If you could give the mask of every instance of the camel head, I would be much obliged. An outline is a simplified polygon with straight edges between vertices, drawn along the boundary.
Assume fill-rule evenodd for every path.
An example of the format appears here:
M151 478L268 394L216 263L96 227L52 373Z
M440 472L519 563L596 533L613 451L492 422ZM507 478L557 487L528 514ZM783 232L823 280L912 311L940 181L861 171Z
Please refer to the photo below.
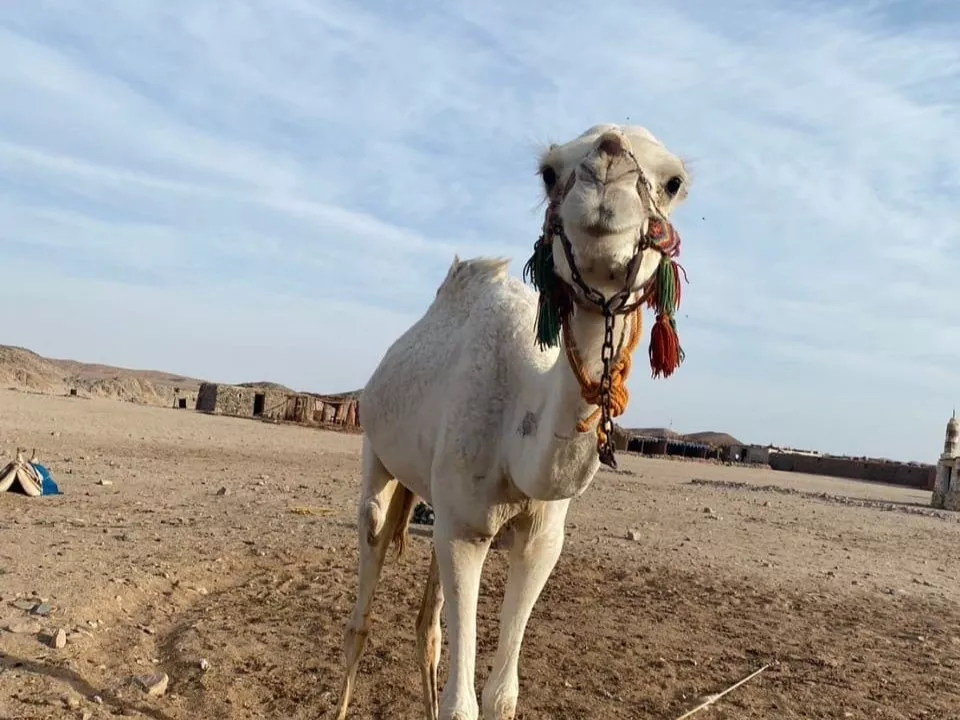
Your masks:
M653 247L641 249L642 241L653 219L669 220L670 215L686 198L689 179L683 162L642 126L597 125L566 144L550 146L540 157L539 171L549 203L548 222L552 214L559 220L569 243L570 254L585 284L608 297L629 287L630 292L639 291L656 274L662 253ZM570 286L574 280L559 232L552 237L552 252L556 273ZM630 274L630 262L639 251L636 274Z

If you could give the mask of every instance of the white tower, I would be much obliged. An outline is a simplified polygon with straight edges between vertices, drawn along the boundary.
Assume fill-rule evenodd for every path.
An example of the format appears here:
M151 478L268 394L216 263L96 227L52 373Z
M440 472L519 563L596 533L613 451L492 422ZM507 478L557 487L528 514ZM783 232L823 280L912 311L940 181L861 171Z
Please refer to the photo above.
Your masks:
M942 457L952 459L960 456L960 421L957 420L955 408L953 414L947 424L945 436L944 448Z
M937 464L934 486L931 502L932 507L950 510L960 510L960 423L957 419L955 409L953 415L947 423L943 451Z

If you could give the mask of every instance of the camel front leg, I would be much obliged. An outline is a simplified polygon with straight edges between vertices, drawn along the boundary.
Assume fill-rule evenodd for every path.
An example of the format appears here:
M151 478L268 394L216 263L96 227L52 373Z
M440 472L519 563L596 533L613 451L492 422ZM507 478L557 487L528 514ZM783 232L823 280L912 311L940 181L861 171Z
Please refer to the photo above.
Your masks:
M533 608L562 551L564 539L564 526L569 500L541 504L532 516L517 516L507 579L501 613L498 644L491 672L483 689L483 720L514 720L519 692L518 664L520 651L527 623Z
M453 529L454 524L442 509L435 506L434 544L445 607L450 651L449 673L443 689L439 720L478 720L479 710L475 687L476 643L476 619L481 571L492 539L473 536L466 537Z

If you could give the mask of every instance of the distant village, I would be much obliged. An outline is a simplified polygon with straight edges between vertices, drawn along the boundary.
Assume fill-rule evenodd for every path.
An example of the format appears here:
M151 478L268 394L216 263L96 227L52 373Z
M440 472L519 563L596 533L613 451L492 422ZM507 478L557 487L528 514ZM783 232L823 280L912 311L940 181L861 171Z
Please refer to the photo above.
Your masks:
M830 476L933 490L937 467L931 464L907 463L861 457L837 456L769 445L743 444L729 436L721 435L710 440L689 439L666 431L637 431L617 427L615 441L617 450L647 456L717 462L728 464L767 466L773 470ZM207 413L259 419L272 422L288 422L353 432L362 432L359 391L335 395L323 395L293 391L270 383L252 383L229 385L205 382L200 385L194 404L196 410ZM187 408L190 398L177 394L176 407Z

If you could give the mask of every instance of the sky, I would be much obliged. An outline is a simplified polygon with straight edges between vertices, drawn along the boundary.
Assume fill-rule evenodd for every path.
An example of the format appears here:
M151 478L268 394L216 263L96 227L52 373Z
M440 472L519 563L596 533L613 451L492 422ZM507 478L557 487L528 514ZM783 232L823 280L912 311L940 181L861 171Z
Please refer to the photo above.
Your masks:
M741 440L907 460L934 461L942 448L944 425L960 395L960 9L954 0L838 3L766 0L651 2L430 1L216 0L38 0L3 5L0 24L0 343L25 346L47 356L162 370L224 382L271 380L304 390L332 393L363 386L385 350L429 305L455 254L509 256L517 276L539 232L543 209L536 169L538 149L605 122L643 124L689 164L693 177L688 200L675 216L689 280L677 322L687 361L669 380L651 380L644 359L635 363L623 425L728 431Z

